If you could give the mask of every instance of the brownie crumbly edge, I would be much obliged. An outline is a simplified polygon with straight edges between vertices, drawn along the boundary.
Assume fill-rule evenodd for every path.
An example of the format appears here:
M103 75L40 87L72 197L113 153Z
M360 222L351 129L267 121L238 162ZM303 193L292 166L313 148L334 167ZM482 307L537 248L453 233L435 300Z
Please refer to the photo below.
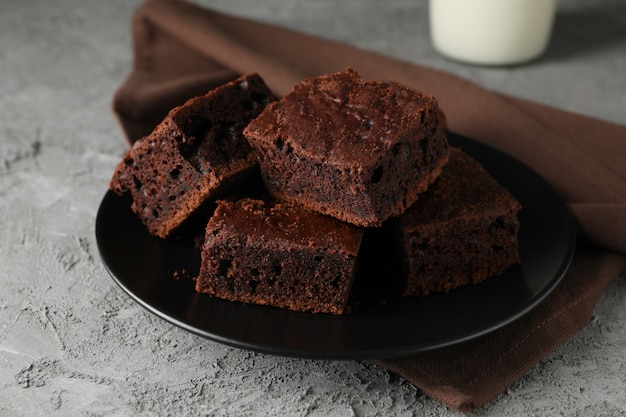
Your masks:
M151 233L163 238L170 236L179 226L210 199L215 199L233 187L257 168L256 156L242 133L248 122L258 115L267 104L276 99L258 74L250 74L243 76L171 110L162 122L147 136L137 141L126 154L116 170L110 183L110 188L118 194L130 193L132 200L132 209L146 226Z

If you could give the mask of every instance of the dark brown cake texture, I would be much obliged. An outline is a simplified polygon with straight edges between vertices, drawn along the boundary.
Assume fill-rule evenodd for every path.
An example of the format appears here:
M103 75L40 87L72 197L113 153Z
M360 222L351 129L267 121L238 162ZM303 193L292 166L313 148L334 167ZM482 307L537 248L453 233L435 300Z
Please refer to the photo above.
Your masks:
M435 179L447 161L449 150L437 102L433 97L391 82L362 80L353 69L308 79L297 84L293 91L280 100L270 105L243 131L251 145L258 150L260 167L266 187L278 199L297 203L310 210L317 211L360 226L379 226L390 217L402 214Z
M215 199L252 171L257 165L255 155L242 132L245 126L262 111L265 106L275 98L259 75L250 73L209 92L205 95L191 99L183 105L173 109L150 135L137 141L126 154L114 173L109 187L118 194L130 193L132 199L132 209L152 234L165 239L208 200Z
M520 262L518 251L518 235L519 223L517 214L521 207L518 201L503 187L476 161L460 150L453 148L449 161L438 178L411 208L402 215L389 223L395 230L400 240L408 274L402 291L404 295L424 295L436 291L448 291L463 285L480 282L489 277L496 276Z
M348 303L355 274L357 256L363 234L363 229L347 223L285 203L274 203L251 199L244 199L236 201L219 201L216 211L207 226L205 242L202 251L202 266L196 281L197 291L228 300L266 305L306 312L340 314L346 313L349 308Z

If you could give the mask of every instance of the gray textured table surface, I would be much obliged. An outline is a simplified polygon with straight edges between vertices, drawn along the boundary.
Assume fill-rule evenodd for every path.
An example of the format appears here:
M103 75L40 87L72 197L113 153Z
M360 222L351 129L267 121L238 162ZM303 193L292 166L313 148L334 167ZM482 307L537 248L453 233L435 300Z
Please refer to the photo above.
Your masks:
M0 1L0 416L290 415L295 416L453 416L459 414L428 398L411 385L369 362L303 360L263 355L232 348L191 335L149 314L122 292L109 277L99 259L94 236L94 217L111 175L127 146L110 109L112 94L128 74L131 64L130 20L139 0L26 0ZM621 0L571 0L560 2L554 35L546 56L530 65L512 68L485 68L466 66L445 60L434 52L428 40L427 2L415 0L374 1L207 0L202 3L222 10L328 37L463 75L489 88L619 123L626 123L626 4ZM610 286L588 326L477 414L488 416L626 416L626 281L623 276Z

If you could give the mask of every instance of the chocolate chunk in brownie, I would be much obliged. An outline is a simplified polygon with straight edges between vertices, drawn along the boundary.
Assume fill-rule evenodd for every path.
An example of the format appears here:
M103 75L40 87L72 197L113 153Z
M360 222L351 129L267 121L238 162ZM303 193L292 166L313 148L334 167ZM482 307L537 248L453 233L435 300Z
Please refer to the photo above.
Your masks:
M355 274L357 256L364 229L285 203L273 203L250 199L243 199L235 202L220 200L216 210L207 227L205 240L202 251L202 266L195 283L197 291L228 300L267 305L298 311L320 313L343 314L349 310L348 302Z
M489 277L501 274L508 268L520 262L518 251L518 236L519 222L516 213L522 208L517 200L504 188L476 161L458 149L453 149L448 163L439 177L420 198L417 202L398 218L390 222L400 237L405 255L408 274L403 290L404 295L425 295L434 291L448 291L463 285L480 282Z
M391 82L362 80L353 70L305 79L282 99L270 105L243 131L250 143L259 153L259 164L267 188L276 197L360 226L379 226L389 217L399 215L408 208L438 175L448 159L449 149L437 102L433 97Z
M151 134L135 142L118 166L109 187L118 194L130 193L132 200L132 208L151 233L163 238L167 237L209 200L215 199L258 168L255 155L242 132L245 126L262 111L267 104L275 99L263 80L256 73L239 78L209 92L205 95L191 99L181 106L173 109Z

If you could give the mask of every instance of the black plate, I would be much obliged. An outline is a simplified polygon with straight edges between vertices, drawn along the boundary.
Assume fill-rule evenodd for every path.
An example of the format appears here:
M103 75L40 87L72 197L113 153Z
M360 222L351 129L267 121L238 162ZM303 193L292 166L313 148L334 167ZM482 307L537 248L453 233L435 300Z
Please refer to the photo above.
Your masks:
M447 294L434 294L421 298L405 298L343 316L301 313L274 308L225 301L196 293L191 279L173 279L174 272L185 269L192 277L199 269L200 257L191 240L161 240L150 235L130 210L129 201L107 191L98 212L96 222L96 238L102 260L113 278L134 300L154 314L184 329L210 339L240 348L288 356L334 359L365 359L394 357L451 345L484 335L507 324L529 312L554 289L569 267L575 248L575 228L566 207L550 186L539 176L520 162L490 147L451 133L450 144L459 146L484 165L486 169L522 203L519 240L522 265L509 270L501 277L486 280L482 284L460 288Z

